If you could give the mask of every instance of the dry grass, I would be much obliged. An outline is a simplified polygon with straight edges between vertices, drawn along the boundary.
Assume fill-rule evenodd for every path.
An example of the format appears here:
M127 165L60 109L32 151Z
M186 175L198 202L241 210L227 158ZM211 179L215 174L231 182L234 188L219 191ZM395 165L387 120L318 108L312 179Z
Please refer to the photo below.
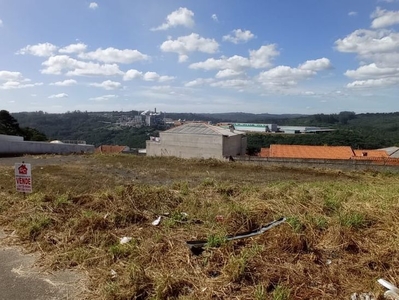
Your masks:
M90 291L85 297L90 299L348 299L353 292L374 292L378 297L384 290L375 282L380 276L398 284L399 256L398 246L399 210L399 175L367 172L357 173L322 170L299 170L256 166L207 160L188 160L151 158L128 156L93 156L64 165L33 167L35 193L24 198L14 191L12 167L0 167L0 223L5 229L15 230L26 248L43 252L42 265L53 269L75 268L85 270L90 276ZM287 216L288 222L257 237L225 243L222 236L256 228L282 216ZM185 240L206 239L212 242L201 256L193 256L185 245ZM169 213L158 227L150 225L157 215ZM118 239L125 236L133 237L130 242L122 245ZM221 247L210 247L217 244Z

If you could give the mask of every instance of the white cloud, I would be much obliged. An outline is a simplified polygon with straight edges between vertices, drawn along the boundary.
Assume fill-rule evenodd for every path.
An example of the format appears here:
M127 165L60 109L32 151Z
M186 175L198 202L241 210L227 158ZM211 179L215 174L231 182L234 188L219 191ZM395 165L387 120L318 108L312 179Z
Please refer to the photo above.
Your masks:
M279 53L276 49L276 45L273 44L261 46L258 50L249 50L249 58L244 57L236 55L231 57L227 57L223 56L219 59L210 58L205 61L191 64L189 67L192 69L217 70L231 69L237 71L242 71L243 69L252 68L258 69L270 67L272 65L271 61L272 61L274 57L279 55Z
M38 43L40 44L32 45L28 45L17 52L17 54L25 55L26 54L30 54L36 56L43 57L47 57L53 55L53 54L58 48L58 47L50 43Z
M162 43L161 47L160 47L163 52L171 52L179 54L179 62L183 62L187 60L189 52L197 51L207 53L214 53L218 51L219 45L214 39L204 38L193 32L191 35L179 37L175 40L168 40Z
M94 10L98 8L98 4L96 2L92 2L89 4L89 8Z
M247 42L255 37L255 35L248 30L243 31L242 29L236 29L232 31L232 35L227 35L223 36L223 41L228 41L234 43L234 44L243 43Z
M48 97L49 99L62 98L68 98L69 96L68 94L64 93L58 93L60 94L55 94L51 95Z
M59 81L54 83L50 83L50 85L59 86L71 86L77 84L77 81L72 79L67 79L69 80Z
M209 83L213 82L215 80L212 78L198 78L194 80L186 83L185 86L187 87L191 87L202 86Z
M212 14L211 18L216 22L218 22L219 21L217 15L216 14Z
M91 83L90 86L92 86L102 88L106 90L114 90L122 88L122 84L121 83L109 80L107 80L100 83Z
M223 69L225 70L221 70L214 76L217 78L225 78L238 76L242 74L243 73L235 70L229 69Z
M6 81L6 82L0 85L0 89L6 90L13 89L29 88L30 87L40 86L44 84L42 82L34 83L22 83L24 82L9 80L11 81Z
M123 77L123 80L127 81L130 80L142 78L143 74L143 73L137 70L133 69L131 69L126 72Z
M105 95L97 97L89 98L90 101L99 101L97 102L105 101L109 101L107 100L118 98L118 96L117 95L109 94L110 95Z
M137 50L126 49L122 50L110 47L109 48L103 49L99 48L95 51L90 52L86 53L82 53L77 56L82 59L88 59L100 61L106 63L118 63L129 64L135 62L149 59L148 55L143 54Z
M174 11L166 17L166 22L161 25L158 27L151 29L151 30L155 31L160 30L164 30L168 29L172 27L181 26L189 27L189 28L193 27L195 23L193 17L194 17L194 13L190 10L189 9L180 7L180 8L175 11Z
M155 72L147 72L143 74L143 72L133 69L131 69L126 72L123 78L126 81L136 79L141 79L145 81L151 81L164 82L171 81L175 79L175 77L171 76L162 75L162 76Z
M298 84L298 82L307 79L316 75L316 72L311 70L307 70L285 66L279 66L270 70L259 73L259 81L263 84L267 86L293 86Z
M318 71L330 69L332 68L332 65L329 59L325 58L320 58L322 59L313 60L309 60L299 66L300 69L305 70L309 70Z
M356 16L359 14L355 11L352 11L348 13L348 16Z
M231 79L229 80L219 81L211 83L210 85L213 87L232 88L242 88L247 86L251 84L252 83L250 80L238 79Z
M341 52L351 53L355 53L359 55L363 59L367 59L371 56L375 54L381 54L395 52L399 51L399 34L395 32L386 30L381 30L375 31L371 30L359 29L350 34L342 39L338 39L335 43L337 50Z
M59 52L62 53L69 54L76 53L80 53L85 51L87 47L88 46L83 43L77 43L75 44L71 44L65 47L60 49Z
M380 28L388 27L397 24L399 24L399 11L389 11L382 9L378 6L371 16L374 20L372 22L371 27L375 29Z
M398 76L399 78L399 68L395 68L389 67L384 68L378 67L375 63L371 63L373 64L365 65L360 67L356 70L346 70L345 75L351 78L355 79L380 78Z
M372 79L356 81L347 84L347 88L351 89L362 88L376 88L390 86L399 84L399 78L380 78L378 79Z
M4 26L3 25L3 22L0 18L0 27Z
M18 89L31 87L43 85L44 84L40 82L36 83L31 83L30 84L31 80L27 78L24 78L20 72L4 71L0 71L0 81L5 81L2 83L0 83L0 89L5 90L14 89Z
M20 72L4 71L0 71L0 80L9 81L18 80L23 78L22 74Z
M87 62L79 61L68 56L64 55L58 55L50 57L44 62L41 64L46 67L40 71L44 74L52 74L57 75L62 74L62 71L69 70L65 75L72 76L104 76L123 75L123 73L116 64L100 64L91 62Z

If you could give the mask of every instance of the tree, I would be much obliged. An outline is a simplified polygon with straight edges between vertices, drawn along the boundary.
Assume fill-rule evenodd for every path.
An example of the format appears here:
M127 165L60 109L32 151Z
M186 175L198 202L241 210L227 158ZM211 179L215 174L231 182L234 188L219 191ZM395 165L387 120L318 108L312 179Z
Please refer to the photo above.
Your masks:
M0 134L15 135L23 135L23 133L19 125L18 121L12 116L11 116L9 112L5 110L1 110L0 113Z

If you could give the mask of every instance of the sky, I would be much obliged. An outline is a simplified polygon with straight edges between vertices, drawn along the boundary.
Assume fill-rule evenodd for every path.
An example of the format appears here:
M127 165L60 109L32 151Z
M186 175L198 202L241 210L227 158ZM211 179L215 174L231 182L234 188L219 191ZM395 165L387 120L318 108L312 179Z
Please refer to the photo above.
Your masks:
M11 112L40 111L59 113L70 111L110 111L155 110L169 112L213 113L224 112L325 114L353 111L357 113L399 111L399 0L179 0L98 0L94 2L82 0L0 0L0 108Z

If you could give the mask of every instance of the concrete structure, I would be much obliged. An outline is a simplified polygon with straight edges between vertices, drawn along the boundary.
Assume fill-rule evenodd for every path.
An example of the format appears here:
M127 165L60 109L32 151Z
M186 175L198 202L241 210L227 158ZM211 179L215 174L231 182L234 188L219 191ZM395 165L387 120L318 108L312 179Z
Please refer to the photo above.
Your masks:
M184 158L209 158L224 159L233 156L242 156L246 154L247 140L245 133L231 129L227 129L203 123L188 123L168 130L160 133L160 137L147 141L146 148L147 156L174 156Z
M83 153L94 153L94 145L84 145L74 144L58 143L40 142L28 141L24 141L22 137L14 136L8 136L0 135L0 155L13 155L36 154L60 154Z
M278 131L288 134L307 133L314 133L329 132L334 131L334 129L324 128L319 127L299 126L278 126Z
M264 124L246 123L233 123L233 125L235 129L240 131L257 132L276 132L278 131L278 127L277 124Z

